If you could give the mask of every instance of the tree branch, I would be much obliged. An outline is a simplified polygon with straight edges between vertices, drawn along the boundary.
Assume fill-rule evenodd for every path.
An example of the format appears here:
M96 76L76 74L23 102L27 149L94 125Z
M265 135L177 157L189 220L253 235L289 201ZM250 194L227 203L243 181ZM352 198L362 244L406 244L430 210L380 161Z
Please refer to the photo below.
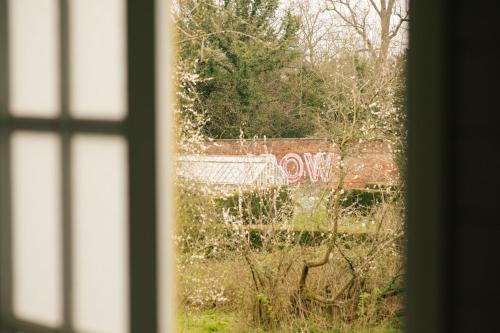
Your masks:
M375 10L379 16L381 16L381 12L379 8L377 6L374 0L370 0L370 2L372 6Z

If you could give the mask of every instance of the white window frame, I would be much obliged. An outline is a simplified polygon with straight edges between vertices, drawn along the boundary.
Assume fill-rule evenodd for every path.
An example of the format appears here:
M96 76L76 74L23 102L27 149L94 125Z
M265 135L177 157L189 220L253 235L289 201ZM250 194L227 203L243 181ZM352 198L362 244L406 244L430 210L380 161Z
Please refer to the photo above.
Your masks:
M174 313L173 276L173 247L171 243L173 214L172 185L173 149L171 76L172 72L171 40L169 0L126 0L127 10L127 117L119 121L74 119L69 112L69 25L68 0L59 0L60 50L60 94L61 114L55 118L19 117L9 113L8 0L0 0L0 332L11 332L22 331L26 333L60 332L69 333L74 332L72 315L71 254L70 153L70 140L74 134L89 133L123 136L128 141L129 231L129 325L131 333L156 332L173 332ZM56 133L62 140L62 165L63 267L64 323L57 330L14 318L12 304L12 287L15 282L12 277L11 210L11 179L9 142L13 132L19 130Z

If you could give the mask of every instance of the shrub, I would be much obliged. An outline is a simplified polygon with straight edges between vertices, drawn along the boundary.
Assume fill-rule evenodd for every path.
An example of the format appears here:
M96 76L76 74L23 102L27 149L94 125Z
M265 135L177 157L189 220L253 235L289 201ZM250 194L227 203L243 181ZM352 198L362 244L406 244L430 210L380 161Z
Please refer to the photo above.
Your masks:
M377 204L381 203L384 196L386 197L389 192L386 187L375 185L373 186L368 186L364 189L353 189L347 190L346 194L341 203L344 208L349 207L354 209L359 212L363 213L367 213L371 208Z
M290 190L286 187L272 187L270 188L259 188L237 192L229 195L218 197L215 201L220 210L224 211L232 217L241 219L244 224L268 224L274 222L281 222L290 218L293 214L293 204Z

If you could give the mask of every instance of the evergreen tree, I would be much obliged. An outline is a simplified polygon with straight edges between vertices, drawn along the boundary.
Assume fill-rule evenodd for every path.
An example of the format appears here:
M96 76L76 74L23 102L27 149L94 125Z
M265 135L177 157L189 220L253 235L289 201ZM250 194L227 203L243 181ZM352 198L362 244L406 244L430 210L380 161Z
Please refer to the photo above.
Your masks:
M179 57L184 61L196 63L200 75L203 79L197 87L200 100L198 104L209 115L204 130L208 136L216 138L239 138L241 128L247 138L255 135L273 137L302 137L312 134L315 130L315 116L322 104L319 92L321 85L311 69L304 67L302 55L297 46L298 41L297 36L300 25L300 19L289 12L279 13L278 0L230 0L218 1L180 0L176 6L176 21L179 32Z

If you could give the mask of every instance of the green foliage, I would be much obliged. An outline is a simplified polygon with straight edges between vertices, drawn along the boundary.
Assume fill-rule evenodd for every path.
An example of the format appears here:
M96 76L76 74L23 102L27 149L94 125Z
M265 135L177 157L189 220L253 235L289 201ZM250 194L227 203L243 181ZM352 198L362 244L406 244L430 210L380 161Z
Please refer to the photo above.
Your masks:
M305 67L302 54L298 50L298 32L300 25L300 19L289 12L278 16L278 0L226 0L222 3L214 0L201 1L189 0L180 0L177 12L177 25L179 29L179 58L189 63L197 63L199 74L204 80L197 86L201 107L207 110L208 120L204 128L205 134L214 138L238 138L242 129L248 138L255 135L273 137L303 137L315 131L315 115L323 103L320 96L321 81L312 68Z
M248 190L241 192L236 192L230 195L220 197L215 200L217 205L221 211L225 211L234 218L242 220L244 224L265 224L284 221L293 215L293 208L292 197L290 191L287 187L271 187L271 188Z
M389 322L385 322L369 328L345 329L339 329L325 328L305 320L292 327L284 329L274 329L264 330L260 327L254 327L247 322L244 313L212 310L204 310L206 311L184 312L178 313L177 327L177 331L181 333L210 333L214 332L225 333L241 332L242 333L304 333L396 333L404 331L402 321L395 319Z
M200 333L225 332L231 332L231 323L235 321L235 314L227 313L219 311L207 311L195 314L187 313L181 313L178 320L177 326L179 332Z
M368 212L374 205L381 202L382 197L383 193L382 190L373 190L350 189L346 193L341 203L343 207L350 207L364 213Z
M267 225L271 223L280 223L290 218L293 214L293 205L290 190L286 187L275 187L234 192L230 194L212 193L206 193L201 186L182 184L185 186L178 186L177 193L178 206L177 218L178 248L181 253L191 253L196 252L200 255L211 258L223 256L222 250L236 251L244 243L232 227L232 223L248 225ZM248 240L252 247L257 248L262 247L262 232L258 230L249 230Z
M177 187L177 205L178 211L176 220L179 228L193 224L193 222L209 222L218 219L218 215L215 208L211 197L204 194L201 188L195 184L190 184L190 187L186 184L179 184Z
M321 209L317 209L311 212L302 212L294 214L294 218L290 221L290 225L297 229L303 229L301 230L312 229L317 229L319 230L327 228L328 224L327 218L327 213L325 208Z
M406 119L407 111L406 107L407 101L407 93L406 89L407 83L407 69L406 67L407 57L406 53L397 58L400 69L397 73L397 82L394 99L394 105L398 113L398 117L395 119L396 123L395 130L399 139L394 143L394 159L398 167L398 169L401 175L405 175L407 171L407 132ZM403 189L406 185L405 177L401 177L400 185Z

